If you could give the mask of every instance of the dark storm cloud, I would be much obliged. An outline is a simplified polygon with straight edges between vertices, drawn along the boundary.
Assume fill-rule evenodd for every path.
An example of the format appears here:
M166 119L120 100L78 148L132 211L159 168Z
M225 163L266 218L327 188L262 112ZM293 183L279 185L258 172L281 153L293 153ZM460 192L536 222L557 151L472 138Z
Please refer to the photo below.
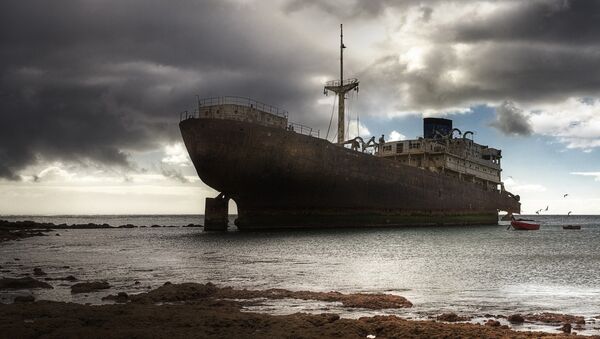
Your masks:
M202 96L225 95L246 95L282 106L302 108L309 89L301 76L312 73L316 66L308 55L317 53L314 48L305 48L306 42L299 37L289 36L273 17L253 6L216 0L167 2L161 1L80 1L70 0L40 1L3 1L0 5L0 178L18 179L18 171L38 161L61 160L115 166L130 167L128 152L155 149L166 141L178 140L177 112L193 107L196 93Z
M299 11L305 9L312 8L316 8L332 16L346 20L350 19L359 18L371 19L382 15L387 9L391 8L403 10L412 7L420 7L422 11L422 20L428 21L433 11L431 7L425 5L439 2L439 0L423 0L419 1L409 0L353 0L355 1L339 0L324 1L318 0L290 0L284 7L286 11L291 12Z
M506 135L512 135L527 136L532 134L533 130L527 117L513 102L506 101L496 108L496 120L490 124Z
M422 69L411 69L407 60L400 56L413 46L404 46L400 49L392 43L387 46L388 54L383 55L361 72L363 97L368 96L388 101L393 100L396 111L417 112L428 110L443 112L485 103L497 104L507 98L526 104L560 102L569 97L596 96L600 94L600 10L600 2L580 0L511 1L392 1L337 1L291 0L286 8L292 12L313 8L336 18L355 18L377 20L384 17L397 17L400 23L391 34L402 40L404 32L418 32L429 47L423 54ZM404 20L412 13L422 19L417 21ZM469 50L462 53L456 49L456 45L465 45ZM368 111L370 103L362 103L363 110ZM443 18L445 23L435 23L436 18Z
M517 2L505 9L499 11L490 17L475 17L458 25L455 31L457 40L474 42L481 41L528 41L565 44L596 44L600 35L600 2L583 0L542 0Z
M405 111L417 111L429 109L439 111L450 110L454 107L468 107L475 104L496 103L506 98L528 104L559 102L569 97L596 96L600 95L600 47L597 43L600 39L600 27L597 23L600 16L600 3L584 1L556 1L532 2L507 1L493 3L501 5L498 10L483 14L474 11L466 17L458 17L449 24L440 25L427 32L433 47L424 54L422 62L426 67L410 72L407 61L398 60L398 54L391 54L378 60L363 72L362 77L373 82L380 93L391 87L402 93L403 101L397 104ZM461 43L469 50L461 52L454 47ZM456 74L462 75L455 79Z

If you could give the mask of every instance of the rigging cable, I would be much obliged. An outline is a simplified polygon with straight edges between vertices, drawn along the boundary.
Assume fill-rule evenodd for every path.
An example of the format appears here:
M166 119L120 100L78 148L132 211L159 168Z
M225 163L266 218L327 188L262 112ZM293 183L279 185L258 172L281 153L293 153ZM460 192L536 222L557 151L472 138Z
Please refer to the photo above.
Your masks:
M331 123L332 125L332 120L335 110L335 105L337 97L337 92L336 95L335 94L334 99L332 107L332 111L328 128L326 136L326 140L328 140L328 136L330 131Z
M359 115L359 111L358 109L356 114L357 116L357 136L360 136L360 122ZM358 92L356 92L356 97L358 97ZM355 92L353 92L353 97L355 94Z
M349 100L348 103L348 105L345 105L345 107L347 114L345 114L345 117L347 117L347 127L345 130L347 135L346 136L349 141L350 137L350 132L351 114L351 109L350 104L351 100ZM347 106L347 110L346 108Z

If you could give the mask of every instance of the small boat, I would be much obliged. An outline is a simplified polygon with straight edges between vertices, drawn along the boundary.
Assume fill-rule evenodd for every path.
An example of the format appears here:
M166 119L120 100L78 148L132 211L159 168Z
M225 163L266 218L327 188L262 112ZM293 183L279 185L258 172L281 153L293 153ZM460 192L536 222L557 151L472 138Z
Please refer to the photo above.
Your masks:
M540 226L540 224L535 222L534 220L522 219L515 219L511 220L511 226L516 230L539 230Z
M562 228L566 230L580 230L581 228L581 226L579 225L563 225Z

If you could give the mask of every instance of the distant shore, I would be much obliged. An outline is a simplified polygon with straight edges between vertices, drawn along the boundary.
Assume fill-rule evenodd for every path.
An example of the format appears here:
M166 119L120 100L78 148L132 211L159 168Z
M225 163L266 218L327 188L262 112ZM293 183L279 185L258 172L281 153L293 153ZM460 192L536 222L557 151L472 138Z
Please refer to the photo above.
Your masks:
M50 232L60 229L106 229L129 228L144 228L148 227L152 228L169 227L203 227L202 225L194 224L190 224L182 226L158 225L144 226L139 226L131 224L127 224L116 226L112 226L106 223L100 224L95 223L77 224L70 224L63 223L59 224L51 223L41 223L28 220L20 221L9 221L0 219L0 242L13 240L17 240L37 236L46 236Z
M385 308L410 307L410 302L399 296L380 294L343 294L335 292L295 292L284 290L238 290L227 287L220 288L212 284L175 284L168 283L156 289L135 295L128 295L122 292L105 298L116 303L105 305L87 305L48 301L34 301L30 299L21 299L12 304L0 304L0 333L6 337L32 338L41 336L52 337L162 337L243 338L257 337L298 338L418 338L444 337L481 338L567 338L580 337L573 334L552 334L541 332L526 332L514 331L491 317L484 325L468 323L449 323L464 320L450 315L436 320L422 321L407 320L394 316L380 316L345 319L334 313L311 314L299 313L279 316L242 311L244 306L262 302L260 298L295 298L342 302L347 307ZM79 293L92 293L97 289L108 288L99 281ZM570 329L577 324L565 323L560 326ZM569 321L579 320L567 317L562 319Z

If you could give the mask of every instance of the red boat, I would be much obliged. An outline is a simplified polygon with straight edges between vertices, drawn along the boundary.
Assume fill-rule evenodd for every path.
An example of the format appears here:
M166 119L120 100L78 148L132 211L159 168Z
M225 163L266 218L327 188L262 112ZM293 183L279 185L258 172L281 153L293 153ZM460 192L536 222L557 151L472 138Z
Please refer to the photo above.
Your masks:
M511 222L512 227L516 230L539 230L540 226L540 224L535 222L534 220L520 219L513 219Z

